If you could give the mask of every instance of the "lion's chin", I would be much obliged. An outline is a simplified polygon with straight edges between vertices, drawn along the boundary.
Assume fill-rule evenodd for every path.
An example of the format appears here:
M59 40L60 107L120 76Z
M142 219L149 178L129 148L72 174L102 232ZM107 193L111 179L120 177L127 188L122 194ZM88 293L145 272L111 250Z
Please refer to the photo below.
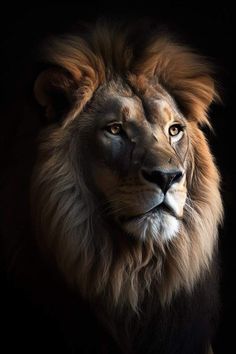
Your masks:
M128 219L121 223L121 227L129 234L144 241L151 238L157 241L166 242L177 236L180 226L180 220L175 216L167 211L163 210L157 210L157 211Z

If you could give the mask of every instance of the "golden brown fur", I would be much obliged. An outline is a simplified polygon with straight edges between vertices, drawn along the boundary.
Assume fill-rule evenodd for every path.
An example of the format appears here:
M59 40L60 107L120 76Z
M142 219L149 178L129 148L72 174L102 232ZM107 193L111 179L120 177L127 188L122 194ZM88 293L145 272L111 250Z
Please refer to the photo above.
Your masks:
M79 35L71 35L52 39L44 49L43 56L46 63L52 64L54 68L40 75L35 85L35 95L40 104L46 107L48 117L55 115L49 92L55 88L65 92L70 98L70 108L64 115L62 125L54 124L44 131L39 140L39 154L32 179L32 200L33 218L38 241L43 253L56 260L57 266L70 284L74 287L87 299L100 302L110 309L131 308L136 311L149 291L158 293L162 304L170 302L174 294L183 289L190 293L199 279L208 271L217 241L217 228L222 216L222 205L219 190L219 175L206 140L198 125L208 124L207 110L210 104L217 96L210 70L205 60L184 46L179 45L163 36L151 38L142 52L137 55L128 40L130 33L99 24L86 39ZM186 173L187 198L180 230L178 236L165 243L150 236L144 241L121 236L119 229L111 231L97 216L96 199L84 180L83 163L87 156L77 150L75 135L79 134L81 125L85 124L84 109L98 88L106 83L119 81L119 76L126 80L141 95L151 95L156 89L174 100L186 119L189 139Z

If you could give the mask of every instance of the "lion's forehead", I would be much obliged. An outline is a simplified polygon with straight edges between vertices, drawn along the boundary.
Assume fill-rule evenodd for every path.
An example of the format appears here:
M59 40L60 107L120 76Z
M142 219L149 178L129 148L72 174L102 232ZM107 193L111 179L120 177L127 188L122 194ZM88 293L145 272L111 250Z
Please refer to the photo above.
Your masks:
M120 116L124 122L129 122L146 123L144 122L152 123L156 123L164 127L168 123L174 121L177 114L178 114L176 108L173 103L172 103L164 97L146 97L133 95L132 97L128 97L123 95L119 95L108 97L107 103L107 107L110 107L107 111L108 114L114 113L118 116Z

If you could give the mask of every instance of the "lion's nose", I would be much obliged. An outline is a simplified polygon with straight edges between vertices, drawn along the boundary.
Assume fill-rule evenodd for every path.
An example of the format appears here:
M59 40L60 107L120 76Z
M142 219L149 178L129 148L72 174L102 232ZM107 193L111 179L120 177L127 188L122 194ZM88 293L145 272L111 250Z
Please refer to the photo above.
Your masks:
M175 183L180 181L183 175L183 173L179 170L171 171L165 172L167 171L155 170L150 171L142 169L142 173L143 177L149 182L153 183L159 186L165 195L165 193L166 193L171 186Z

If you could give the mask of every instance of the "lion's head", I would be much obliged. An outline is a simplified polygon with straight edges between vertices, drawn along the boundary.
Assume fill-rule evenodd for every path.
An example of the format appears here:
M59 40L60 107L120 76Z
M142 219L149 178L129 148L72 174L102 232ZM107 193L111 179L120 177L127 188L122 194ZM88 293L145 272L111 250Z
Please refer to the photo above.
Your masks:
M206 140L200 126L208 123L207 111L211 102L217 97L210 69L203 58L163 36L155 36L144 43L139 52L131 40L129 31L119 30L100 24L86 35L78 34L51 39L44 48L44 58L47 68L40 73L35 83L35 98L45 109L45 114L51 122L39 137L39 152L32 179L32 213L38 242L43 252L55 262L69 283L77 289L86 299L104 302L112 308L130 307L136 311L146 295L155 289L162 303L170 301L173 295L181 289L190 291L199 278L209 269L217 238L217 227L222 215L222 207L219 189L219 176Z

